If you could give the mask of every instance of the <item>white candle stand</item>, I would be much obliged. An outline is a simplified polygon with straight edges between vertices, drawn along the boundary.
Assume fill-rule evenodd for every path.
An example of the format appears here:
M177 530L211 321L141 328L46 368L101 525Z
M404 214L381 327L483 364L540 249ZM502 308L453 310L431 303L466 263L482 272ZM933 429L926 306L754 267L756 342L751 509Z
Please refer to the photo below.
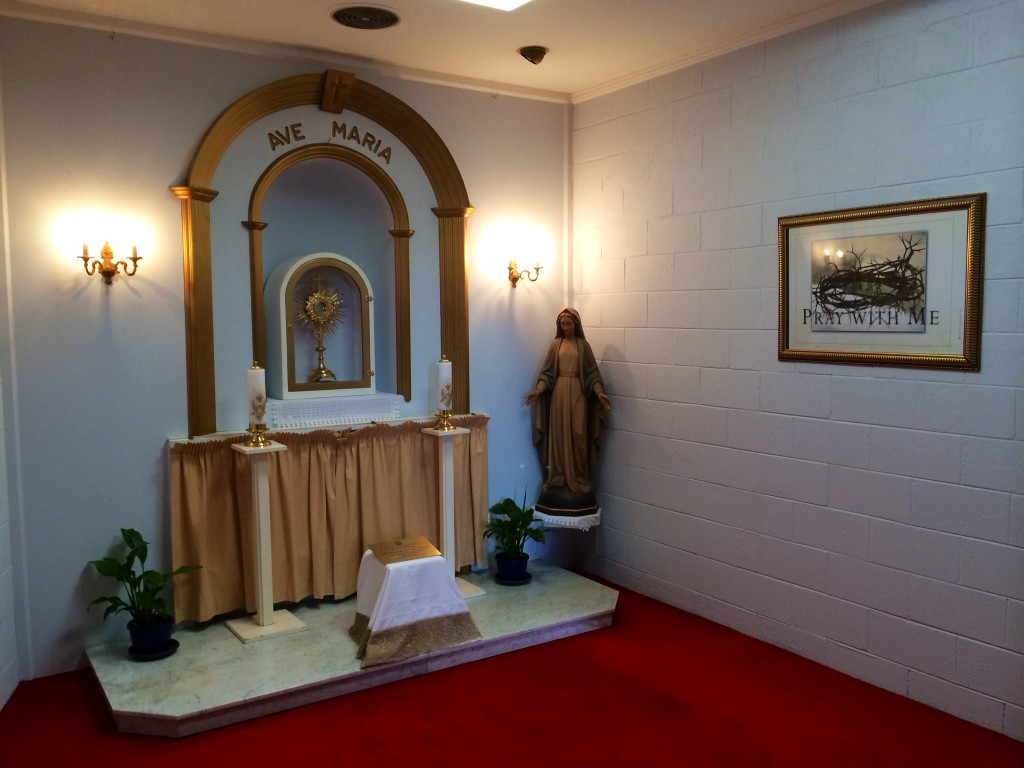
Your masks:
M470 429L450 427L445 429L431 428L422 429L423 433L435 436L439 439L438 456L439 498L441 552L451 572L456 572L454 509L454 449L453 436L469 434ZM461 595L465 598L476 597L484 594L486 590L456 576L455 580Z
M233 449L247 456L250 461L253 515L255 520L257 614L227 621L226 625L244 644L307 630L307 625L286 610L273 611L273 588L269 498L269 483L267 462L271 453L287 450L287 446L268 440L263 446L253 447L241 443L232 445Z

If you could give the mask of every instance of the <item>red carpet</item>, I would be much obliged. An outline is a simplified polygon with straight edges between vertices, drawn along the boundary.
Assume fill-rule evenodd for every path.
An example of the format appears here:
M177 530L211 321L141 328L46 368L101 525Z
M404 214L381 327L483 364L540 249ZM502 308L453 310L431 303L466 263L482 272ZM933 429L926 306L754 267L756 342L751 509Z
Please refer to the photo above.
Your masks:
M1024 745L626 590L621 592L615 626L178 740L120 734L115 729L100 689L88 669L22 683L0 715L0 766L84 766L142 764L150 766L237 766L245 764L393 766L676 766L900 766L1024 767Z

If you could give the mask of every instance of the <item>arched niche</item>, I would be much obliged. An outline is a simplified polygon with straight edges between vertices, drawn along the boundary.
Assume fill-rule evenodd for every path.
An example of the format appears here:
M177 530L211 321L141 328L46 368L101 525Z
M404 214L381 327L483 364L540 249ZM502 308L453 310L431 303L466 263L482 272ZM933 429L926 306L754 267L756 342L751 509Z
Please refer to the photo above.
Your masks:
M325 159L346 163L365 174L381 191L391 211L392 225L388 230L393 240L394 266L395 367L397 393L409 401L411 394L409 239L412 235L406 204L398 188L390 177L368 157L346 147L330 144L311 144L292 150L269 165L254 185L250 198L247 221L242 223L249 231L250 290L253 349L253 359L266 365L265 335L264 280L262 233L269 223L261 221L263 201L276 180L289 169L307 161Z
M185 184L170 188L181 203L188 415L190 437L217 432L212 276L211 205L219 192L209 187L223 155L240 133L253 123L276 112L302 105L318 105L322 112L340 114L345 110L363 115L387 129L408 148L426 176L436 200L432 210L438 219L438 269L440 289L440 352L453 362L453 411L461 414L469 411L468 294L466 272L466 219L472 210L463 180L448 148L434 130L416 111L390 94L347 73L330 70L320 73L295 76L264 85L239 99L220 115L204 136L190 164ZM250 254L263 226L250 205ZM257 327L257 306L253 301L253 340L262 339L262 319ZM263 275L250 260L250 287L255 275ZM409 237L395 234L396 245Z

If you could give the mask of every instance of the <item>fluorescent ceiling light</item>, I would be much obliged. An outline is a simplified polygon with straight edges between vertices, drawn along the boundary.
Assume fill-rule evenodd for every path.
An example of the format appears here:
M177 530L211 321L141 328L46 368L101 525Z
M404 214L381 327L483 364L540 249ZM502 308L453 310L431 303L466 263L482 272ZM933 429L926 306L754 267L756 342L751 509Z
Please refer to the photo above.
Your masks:
M529 2L531 0L464 0L462 1L506 11L511 11Z

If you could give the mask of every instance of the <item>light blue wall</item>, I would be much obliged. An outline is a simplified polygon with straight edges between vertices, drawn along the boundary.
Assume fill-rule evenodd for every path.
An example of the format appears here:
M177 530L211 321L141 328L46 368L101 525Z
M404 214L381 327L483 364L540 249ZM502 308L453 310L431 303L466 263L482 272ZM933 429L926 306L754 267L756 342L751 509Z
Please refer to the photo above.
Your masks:
M0 368L8 397L5 420L9 467L21 461L20 494L12 493L13 603L22 680L82 666L85 647L123 634L123 627L85 612L87 601L107 588L86 569L87 560L105 554L120 526L134 526L151 538L156 566L169 564L167 438L187 434L180 207L166 187L181 183L195 147L213 120L238 97L279 78L337 67L331 63L275 59L1 18L0 46L10 244L5 295L11 298L13 346L4 345ZM527 414L517 403L529 385L563 295L562 257L567 106L396 80L357 70L356 74L397 96L426 118L453 152L476 211L469 219L468 252L472 409L492 415L489 435L491 499L537 483L540 474L530 447ZM155 245L132 279L117 278L111 287L84 275L76 254L54 247L50 233L52 218L68 208L98 208L142 218L153 228ZM527 218L549 231L555 247L543 282L511 291L501 263L487 263L477 238L487 225L511 215ZM218 406L229 410L243 394L249 332L248 310L238 320L237 342L224 355L239 353L238 390L218 389ZM414 399L426 410L429 364L440 353L430 341L413 348ZM436 326L436 269L423 263L415 290ZM12 658L6 645L0 645L0 670ZM0 628L10 627L10 611L4 611ZM0 338L7 338L8 321L1 319ZM17 414L20 441L11 428Z
M11 494L17 487L16 475L9 474L9 460L12 467L14 458L7 451L7 444L16 434L15 419L1 418L3 433L0 437L0 449L3 453L0 462L0 568L0 708L7 701L21 679L17 646L17 631L15 619L14 594L15 571L12 560L13 549L12 545ZM3 94L0 86L0 258L6 268L8 251L7 242L6 187L6 159L3 128ZM10 406L12 391L8 378L11 348L6 335L7 321L0 320L1 333L0 350L0 405L8 413L14 413ZM9 306L7 293L0 290L0 318L6 318ZM11 476L15 477L15 483L8 482ZM0 70L0 84L2 84L2 70Z
M20 679L18 659L14 603L14 569L12 565L12 552L10 508L9 500L10 496L5 449L7 436L6 428L0 438L0 482L0 708L12 694Z

